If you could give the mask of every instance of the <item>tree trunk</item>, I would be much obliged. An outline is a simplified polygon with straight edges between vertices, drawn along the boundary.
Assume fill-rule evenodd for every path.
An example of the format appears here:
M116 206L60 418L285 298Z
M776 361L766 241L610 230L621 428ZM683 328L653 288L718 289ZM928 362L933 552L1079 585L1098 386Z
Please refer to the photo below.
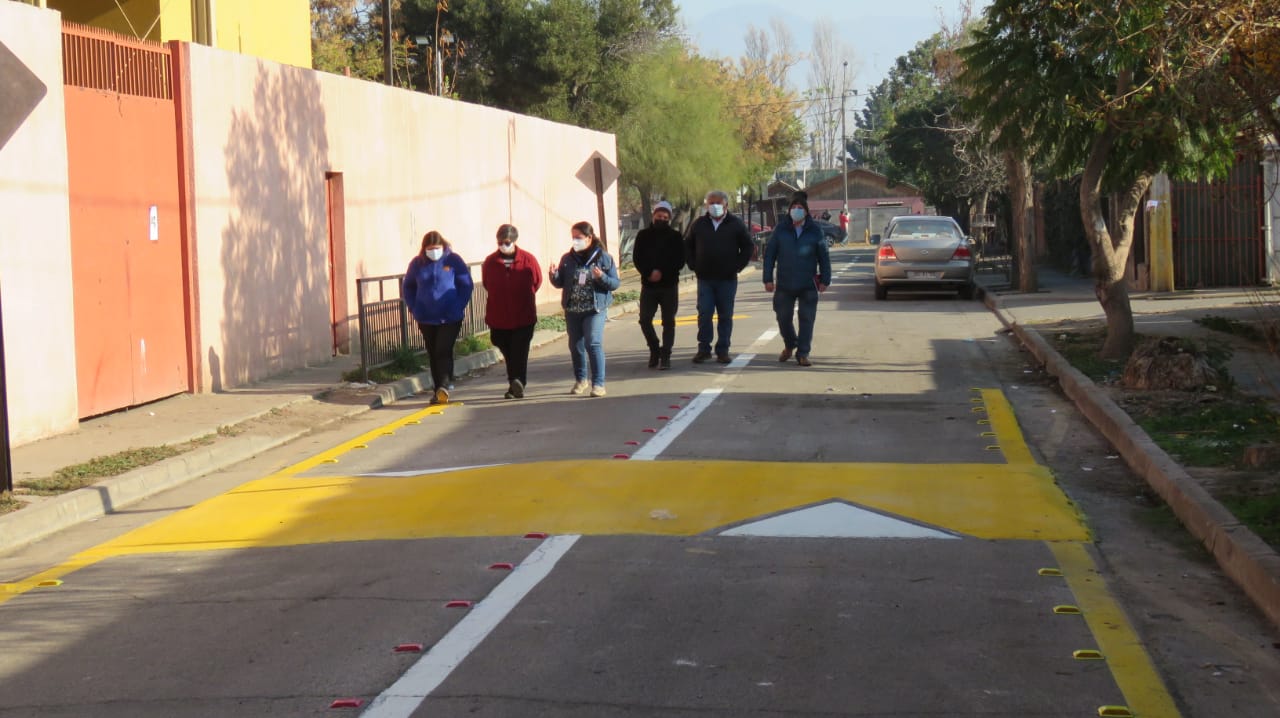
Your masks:
M1152 173L1144 172L1134 179L1128 188L1119 195L1117 208L1118 225L1114 234L1109 230L1102 208L1102 175L1116 138L1116 131L1110 126L1094 139L1082 176L1079 199L1084 229L1093 253L1092 268L1095 281L1095 293L1105 313L1107 332L1099 357L1110 359L1126 360L1133 350L1135 342L1133 316L1124 272L1132 244L1134 220L1138 206L1152 179Z
M1031 172L1029 161L1019 153L1007 151L1004 156L1011 203L1012 223L1012 243L1018 262L1016 274L1019 292L1035 292L1039 289L1034 263L1035 257L1032 245L1032 235L1029 224L1032 209Z

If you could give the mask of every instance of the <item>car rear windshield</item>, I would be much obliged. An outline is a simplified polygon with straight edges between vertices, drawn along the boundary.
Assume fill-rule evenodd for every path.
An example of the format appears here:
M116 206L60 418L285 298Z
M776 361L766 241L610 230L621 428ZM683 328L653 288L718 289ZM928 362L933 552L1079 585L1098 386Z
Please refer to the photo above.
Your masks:
M896 223L889 234L894 237L935 238L941 237L952 238L958 238L959 234L951 223L935 221L907 221Z

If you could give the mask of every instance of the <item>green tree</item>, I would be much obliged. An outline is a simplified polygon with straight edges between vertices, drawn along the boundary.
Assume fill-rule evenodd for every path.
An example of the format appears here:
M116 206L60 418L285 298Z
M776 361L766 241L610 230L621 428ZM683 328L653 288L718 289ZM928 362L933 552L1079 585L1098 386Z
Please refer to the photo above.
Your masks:
M618 152L623 181L637 189L644 217L650 216L651 200L660 196L685 209L700 203L706 191L712 187L733 187L740 183L744 168L744 154L737 130L739 125L727 105L729 97L717 80L725 69L718 63L692 54L682 43L672 41L660 50L644 56L638 62L631 89L635 97L625 125L618 130Z
M1124 270L1132 244L1134 216L1155 172L1164 170L1178 176L1223 174L1232 159L1233 119L1197 106L1193 88L1182 80L1161 80L1159 68L1166 63L1178 64L1188 61L1196 28L1153 30L1168 27L1171 0L996 0L986 11L986 24L962 53L966 66L962 79L972 89L969 107L1004 150L1045 158L1059 177L1081 172L1080 211L1094 259L1095 290L1107 319L1107 336L1100 355L1120 359L1132 352L1135 335ZM1109 224L1101 202L1106 193L1114 193L1116 222Z

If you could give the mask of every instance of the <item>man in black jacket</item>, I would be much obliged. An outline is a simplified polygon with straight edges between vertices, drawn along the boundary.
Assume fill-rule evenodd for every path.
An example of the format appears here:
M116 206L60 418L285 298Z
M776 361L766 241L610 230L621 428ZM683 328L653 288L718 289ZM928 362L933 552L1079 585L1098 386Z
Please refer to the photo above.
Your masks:
M698 350L692 360L697 364L712 358L713 338L716 361L726 364L730 362L729 350L733 323L732 319L737 288L737 276L750 262L753 246L749 230L742 220L728 212L728 196L724 191L714 190L706 194L707 213L693 222L685 237L686 261L697 277ZM718 318L713 332L713 313Z
M638 232L633 249L633 262L640 275L642 283L639 302L639 324L649 349L649 368L670 369L670 359L675 333L675 324L679 295L678 282L680 272L686 262L681 234L671 226L672 208L667 201L659 201L653 210L651 226ZM661 311L662 338L660 343L652 321L660 306Z

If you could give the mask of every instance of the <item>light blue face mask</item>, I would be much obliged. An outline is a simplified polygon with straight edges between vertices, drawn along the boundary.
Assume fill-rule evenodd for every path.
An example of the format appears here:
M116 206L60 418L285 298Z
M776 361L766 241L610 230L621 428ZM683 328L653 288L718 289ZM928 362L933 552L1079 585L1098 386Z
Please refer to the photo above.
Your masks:
M803 221L807 215L806 211L802 208L799 207L790 209L790 216L795 223L799 223Z
M710 204L708 207L708 212L712 218L719 218L724 216L725 212L725 207L721 204Z

